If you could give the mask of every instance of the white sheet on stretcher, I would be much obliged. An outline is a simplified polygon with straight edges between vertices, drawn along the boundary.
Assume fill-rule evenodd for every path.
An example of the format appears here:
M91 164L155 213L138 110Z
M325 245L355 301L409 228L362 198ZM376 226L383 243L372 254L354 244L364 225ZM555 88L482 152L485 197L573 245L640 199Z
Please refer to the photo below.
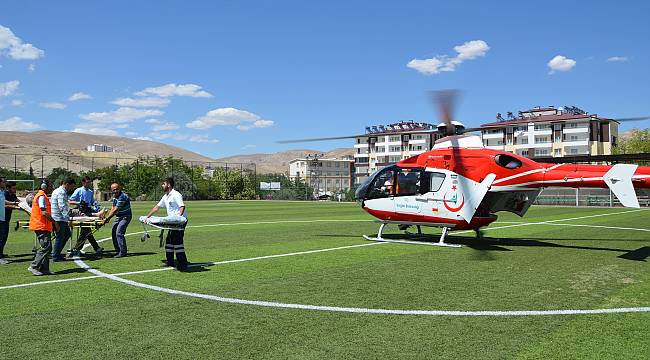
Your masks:
M71 218L72 221L83 222L92 222L100 219L98 218L100 217L92 216L75 216Z
M179 226L184 225L187 221L186 217L181 216L173 215L171 216L162 217L152 216L148 218L148 220L146 216L140 216L139 219L140 222L145 224L161 226Z
M28 205L25 199L26 198L19 198L20 202L18 203L18 207L23 210L30 214L31 214L32 209L31 206Z

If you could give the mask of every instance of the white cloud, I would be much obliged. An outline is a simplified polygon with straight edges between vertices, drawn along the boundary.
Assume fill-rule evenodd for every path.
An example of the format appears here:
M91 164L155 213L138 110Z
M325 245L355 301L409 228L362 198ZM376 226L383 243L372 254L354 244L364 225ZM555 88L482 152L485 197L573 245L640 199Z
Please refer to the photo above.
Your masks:
M0 97L5 96L9 96L13 94L18 88L21 81L15 80L7 82L4 83L0 82Z
M564 72L571 70L576 64L576 60L564 57L566 56L557 55L547 63L547 64L550 69L549 74L553 74L557 71Z
M100 135L117 136L119 135L117 131L101 126L101 124L89 123L80 123L71 131L74 132L95 135Z
M149 135L159 140L163 140L168 139L180 141L187 141L201 143L218 143L220 140L208 138L208 135L193 135L173 133L166 133L154 132Z
M122 123L153 116L158 116L164 114L163 111L150 109L138 109L127 107L121 107L116 110L108 112L95 112L79 115L82 119L99 123Z
M246 124L238 125L237 128L244 131L248 130L252 128L265 128L270 127L274 125L274 122L269 120L258 120L250 124Z
M5 130L24 131L32 131L42 129L41 125L32 122L21 120L23 119L19 117L16 116L0 121L0 128Z
M134 107L152 107L163 108L168 106L170 102L170 99L151 97L144 98L135 99L131 98L118 98L110 103L121 106Z
M38 104L42 107L52 109L64 109L68 106L66 104L58 102L46 102L44 103L43 103Z
M31 44L25 43L19 38L8 28L0 25L0 54L11 58L15 60L33 60L44 56L44 51L35 47Z
M129 131L125 133L126 136L130 136L132 137L137 135L137 132L131 131Z
M161 121L157 119L148 119L144 121L146 122L144 123L151 124L161 124Z
M253 149L257 147L257 145L253 144L248 144L246 145L245 145L240 149L245 150Z
M89 95L82 92L76 92L68 98L68 101L75 101L87 99L91 99L93 98Z
M119 129L124 129L129 128L129 124L125 123L121 123L123 124L119 124L113 125L114 128Z
M167 123L159 123L153 126L152 131L156 132L165 131L169 131L177 129L181 127L178 124L170 122L165 122Z
M144 96L153 95L161 97L181 96L198 97L208 98L214 96L209 93L203 90L201 86L193 84L180 84L171 83L156 87L150 87L143 90L135 93L135 95L140 96Z
M137 140L152 141L154 140L150 137L146 136L140 136L138 137L134 137L133 139Z
M626 56L612 56L614 57L609 57L607 60L607 62L626 62L630 59Z
M11 105L17 107L22 106L24 104L22 100L18 100L16 99L11 101Z
M28 67L28 71L31 73L33 73L36 69L36 65L34 64L30 64Z
M440 55L427 59L412 59L407 65L407 67L412 68L421 73L428 75L437 74L441 72L455 71L456 67L466 60L471 60L476 58L485 56L487 52L490 48L486 42L482 40L472 40L460 45L453 47L457 54L456 56L452 57L445 55Z
M215 144L219 142L219 140L215 139L211 139L206 135L194 135L189 138L190 143L191 142L204 143L208 143Z
M273 126L274 122L270 120L264 120L257 115L247 111L233 108L219 108L210 111L197 119L186 124L187 128L198 129L207 129L216 126L236 126L241 130L247 130L251 128L260 128Z

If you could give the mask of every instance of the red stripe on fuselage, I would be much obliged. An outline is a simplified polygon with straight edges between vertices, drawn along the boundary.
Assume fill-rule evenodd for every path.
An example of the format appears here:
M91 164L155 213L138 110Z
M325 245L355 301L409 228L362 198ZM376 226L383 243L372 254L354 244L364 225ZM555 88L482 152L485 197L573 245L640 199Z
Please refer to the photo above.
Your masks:
M371 215L382 220L413 222L431 223L432 225L439 224L454 224L454 230L476 229L480 227L486 226L498 219L496 215L489 217L473 217L470 223L468 223L462 219L451 219L439 217L435 217L418 214L410 214L378 210L374 210L364 206L363 209Z

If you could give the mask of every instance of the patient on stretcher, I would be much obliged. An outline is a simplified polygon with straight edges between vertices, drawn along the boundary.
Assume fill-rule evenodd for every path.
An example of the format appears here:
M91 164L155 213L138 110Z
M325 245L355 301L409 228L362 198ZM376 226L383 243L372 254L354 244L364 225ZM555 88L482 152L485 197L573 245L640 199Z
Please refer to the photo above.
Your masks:
M163 217L152 216L148 218L145 216L140 216L139 221L144 224L160 226L171 226L175 227L184 225L187 221L186 217L176 215L167 216Z

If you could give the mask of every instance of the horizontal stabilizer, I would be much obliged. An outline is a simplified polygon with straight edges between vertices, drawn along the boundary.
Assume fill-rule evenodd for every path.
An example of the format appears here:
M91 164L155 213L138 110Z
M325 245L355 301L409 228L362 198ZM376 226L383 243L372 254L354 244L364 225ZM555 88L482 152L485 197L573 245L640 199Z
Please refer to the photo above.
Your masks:
M623 206L627 207L638 208L640 207L632 182L632 178L638 166L639 165L627 164L615 164L602 178Z

